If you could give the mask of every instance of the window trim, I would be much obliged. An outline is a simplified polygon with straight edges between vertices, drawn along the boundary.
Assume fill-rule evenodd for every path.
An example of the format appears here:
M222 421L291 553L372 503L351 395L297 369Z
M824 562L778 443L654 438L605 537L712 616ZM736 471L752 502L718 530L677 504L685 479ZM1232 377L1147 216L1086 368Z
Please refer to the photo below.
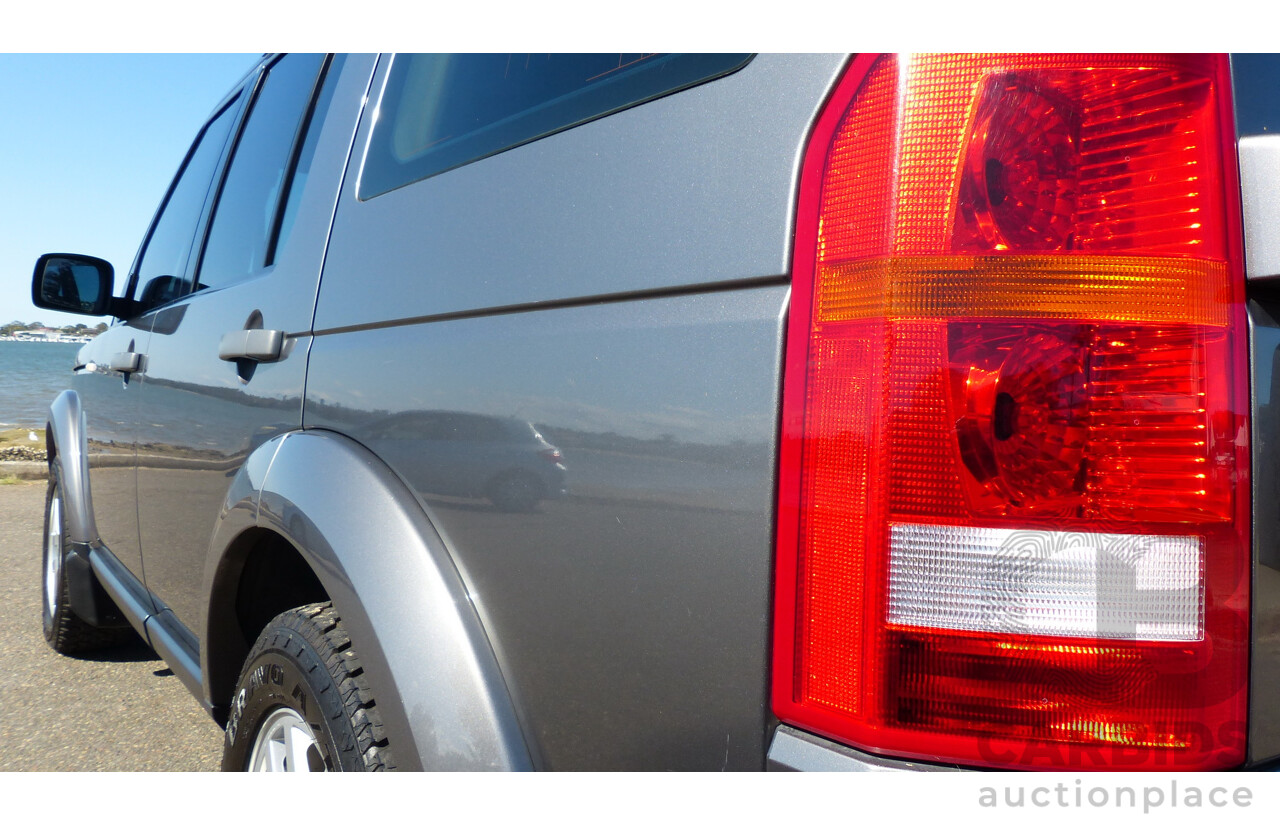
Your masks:
M229 171L234 161L246 128L272 70L287 57L288 53L277 54L262 66L253 85L252 92L235 128L234 139L230 141L218 175L216 190L198 235L198 248L194 257L194 267L190 269L192 289L186 294L197 294L203 290L199 279L204 263L210 231L223 195ZM324 81L333 58L332 53L326 53L309 95L307 106L293 136L285 179L273 208L272 227L262 269L244 278L223 286L230 286L259 277L270 272L275 264L275 248L287 193L292 186L292 179L302 144Z
M275 265L285 214L294 185L298 167L301 161L302 152L310 135L319 102L323 95L326 82L336 61L334 53L327 53L324 58L312 88L307 106L296 129L286 167L281 190L278 195L268 239L263 268L270 269Z

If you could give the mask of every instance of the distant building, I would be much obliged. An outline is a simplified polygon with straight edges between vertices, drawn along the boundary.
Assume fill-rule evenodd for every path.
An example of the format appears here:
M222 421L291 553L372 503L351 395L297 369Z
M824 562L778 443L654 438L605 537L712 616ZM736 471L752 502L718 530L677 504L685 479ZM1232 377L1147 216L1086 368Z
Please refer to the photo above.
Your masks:
M15 330L12 336L12 340L21 341L64 343L80 343L92 340L93 336L65 334L57 330L46 328L39 328L30 330Z

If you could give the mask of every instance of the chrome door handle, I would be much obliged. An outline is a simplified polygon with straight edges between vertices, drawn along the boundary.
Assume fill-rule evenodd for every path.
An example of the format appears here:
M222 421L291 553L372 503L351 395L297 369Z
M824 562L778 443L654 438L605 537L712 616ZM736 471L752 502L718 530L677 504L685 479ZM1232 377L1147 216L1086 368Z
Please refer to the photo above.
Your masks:
M283 356L285 333L281 330L249 329L239 329L223 334L219 349L219 359L227 361L246 360L256 362L278 362Z

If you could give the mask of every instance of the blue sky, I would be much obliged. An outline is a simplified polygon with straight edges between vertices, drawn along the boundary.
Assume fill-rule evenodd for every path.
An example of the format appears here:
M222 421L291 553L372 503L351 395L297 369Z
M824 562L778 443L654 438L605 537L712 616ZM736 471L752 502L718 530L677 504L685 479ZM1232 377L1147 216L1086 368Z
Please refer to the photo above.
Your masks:
M116 267L118 284L126 272L155 210L193 138L215 105L256 61L260 54L1 54L0 59L0 111L4 113L4 127L0 129L0 322L40 320L52 325L103 320L37 310L30 302L30 279L35 259L44 252L79 252L107 259Z

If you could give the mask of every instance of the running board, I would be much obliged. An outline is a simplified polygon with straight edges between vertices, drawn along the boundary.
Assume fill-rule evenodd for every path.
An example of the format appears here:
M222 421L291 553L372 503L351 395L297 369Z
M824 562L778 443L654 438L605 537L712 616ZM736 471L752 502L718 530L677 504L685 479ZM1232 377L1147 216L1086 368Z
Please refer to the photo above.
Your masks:
M199 650L197 638L178 620L173 611L148 592L143 584L102 544L90 549L90 563L99 581L131 625L164 660L175 674L208 712L213 712L203 697L202 675L199 663Z

